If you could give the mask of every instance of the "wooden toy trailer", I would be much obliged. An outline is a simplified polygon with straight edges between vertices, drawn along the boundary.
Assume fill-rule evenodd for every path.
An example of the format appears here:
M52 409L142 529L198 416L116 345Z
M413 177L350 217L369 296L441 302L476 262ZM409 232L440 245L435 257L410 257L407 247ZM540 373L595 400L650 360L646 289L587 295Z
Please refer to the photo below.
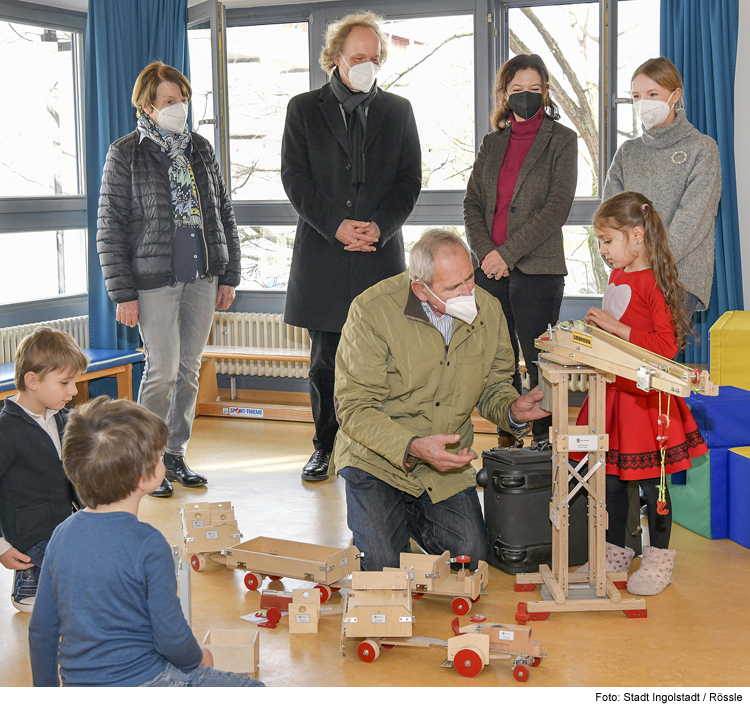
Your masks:
M203 570L209 560L224 564L228 567L248 571L243 581L249 590L257 590L266 576L276 581L286 577L317 583L321 594L321 602L325 602L336 588L335 584L359 569L360 552L354 545L342 549L265 537L258 537L249 541L241 542L242 535L239 531L230 502L216 503L202 503L189 504L181 510L186 550L190 555L191 567L198 572Z
M433 594L453 597L451 608L456 615L464 615L470 612L473 603L478 601L489 579L488 563L479 561L477 570L472 573L466 566L471 558L467 556L451 557L449 551L437 556L424 554L400 553L400 569L405 569L409 574L413 599L418 599L427 594ZM460 571L451 571L451 563L461 563Z
M514 625L486 622L485 616L472 616L469 624L460 628L458 616L451 623L456 635L447 642L447 658L441 666L455 668L458 673L465 677L474 677L480 674L485 666L495 659L513 659L511 667L514 677L521 682L526 682L529 677L529 666L536 667L546 655L541 651L541 643L531 640L531 627L524 625Z
M357 645L357 653L362 662L372 662L378 658L382 648L389 649L397 646L428 647L432 645L448 646L446 642L435 639L412 637L413 621L410 581L408 572L398 569L391 569L380 572L361 572L352 574L352 587L347 595L343 614L340 647L340 652L345 656L345 638L365 638Z

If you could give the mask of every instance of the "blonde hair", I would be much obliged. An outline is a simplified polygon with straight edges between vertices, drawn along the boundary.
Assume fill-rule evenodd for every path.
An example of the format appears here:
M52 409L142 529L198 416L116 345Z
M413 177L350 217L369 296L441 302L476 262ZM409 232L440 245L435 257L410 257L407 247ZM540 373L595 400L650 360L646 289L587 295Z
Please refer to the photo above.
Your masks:
M683 81L679 72L673 62L664 56L660 56L648 60L639 66L632 75L631 82L639 75L642 74L658 84L660 86L673 92L678 89L683 90Z
M440 248L447 247L456 250L463 249L471 261L471 255L467 246L457 234L448 230L436 228L425 232L411 249L409 256L409 277L411 281L419 280L429 287L433 284L435 258Z
M498 130L506 128L511 111L507 95L507 88L519 70L532 69L538 73L541 79L543 103L545 107L545 112L551 119L556 120L560 118L559 110L551 98L549 90L549 73L541 57L535 54L519 54L507 61L496 74L494 89L496 105L490 117L490 123L493 129Z
M50 373L58 371L69 373L71 377L84 373L88 365L88 360L72 336L55 329L47 328L39 328L31 334L25 337L18 346L15 355L15 385L20 392L26 391L25 375L32 371L40 380Z
M362 27L372 30L378 38L380 45L379 61L381 65L386 61L388 52L388 42L378 23L382 21L381 17L369 11L346 16L340 20L334 22L329 25L326 32L326 44L321 53L319 60L320 65L327 74L332 74L336 66L334 61L337 54L340 54L346 39L355 27Z
M168 430L164 420L138 404L123 399L111 400L106 396L101 396L72 411L67 422L62 448L62 460L65 471L85 506L92 507L121 501L135 491L142 477L154 474L168 439Z
M144 113L144 107L151 106L155 102L158 86L164 82L172 82L180 88L183 96L190 100L192 96L191 86L187 78L178 69L156 60L143 69L136 80L133 90L131 101L136 110L138 116Z
M620 193L603 202L594 215L592 223L596 227L609 227L621 232L629 231L638 226L644 228L644 241L648 263L654 274L658 289L662 292L671 314L676 339L680 350L685 346L685 339L688 334L694 334L686 307L687 303L687 291L679 278L676 263L670 248L666 229L658 213L649 199L637 192L628 191Z

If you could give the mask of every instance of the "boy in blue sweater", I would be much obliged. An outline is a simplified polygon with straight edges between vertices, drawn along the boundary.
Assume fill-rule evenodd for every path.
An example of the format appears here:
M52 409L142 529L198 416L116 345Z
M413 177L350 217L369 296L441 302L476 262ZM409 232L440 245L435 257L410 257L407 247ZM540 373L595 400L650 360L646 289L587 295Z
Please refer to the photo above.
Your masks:
M76 494L64 471L61 459L61 442L68 411L63 408L77 392L75 378L87 368L87 359L72 337L57 330L42 327L22 340L15 353L15 382L19 394L5 399L0 416L0 562L5 568L16 570L11 600L14 607L21 612L31 612L34 605L40 571L47 543L54 529L80 505Z
M169 435L164 420L135 403L101 397L70 413L63 445L64 467L86 508L67 519L54 532L48 544L35 605L29 627L29 642L34 686L59 686L59 676L65 686L250 686L263 685L250 677L214 670L211 652L199 646L181 612L171 549L161 532L137 519L139 502L163 482L165 470L161 457ZM81 568L94 577L80 579Z

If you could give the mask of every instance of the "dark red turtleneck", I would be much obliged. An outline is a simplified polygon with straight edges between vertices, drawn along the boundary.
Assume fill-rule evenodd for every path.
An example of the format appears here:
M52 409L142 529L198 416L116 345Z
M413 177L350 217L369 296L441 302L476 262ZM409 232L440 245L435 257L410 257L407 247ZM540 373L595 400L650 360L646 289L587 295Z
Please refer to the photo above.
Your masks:
M495 245L499 246L506 242L508 235L507 231L509 210L518 175L545 116L544 107L535 116L526 121L515 121L511 113L511 132L505 156L499 173L496 204L493 221L491 239Z

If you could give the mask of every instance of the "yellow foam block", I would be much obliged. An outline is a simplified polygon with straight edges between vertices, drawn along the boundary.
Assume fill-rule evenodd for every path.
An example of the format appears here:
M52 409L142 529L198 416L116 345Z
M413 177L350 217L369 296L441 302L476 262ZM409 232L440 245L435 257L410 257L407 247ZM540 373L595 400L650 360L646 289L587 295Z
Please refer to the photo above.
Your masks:
M730 451L738 454L746 458L750 459L750 445L745 447L739 447L730 449Z
M729 385L750 391L750 371L748 367L750 363L750 311L728 311L722 315L710 329L710 370L711 380L718 385Z

